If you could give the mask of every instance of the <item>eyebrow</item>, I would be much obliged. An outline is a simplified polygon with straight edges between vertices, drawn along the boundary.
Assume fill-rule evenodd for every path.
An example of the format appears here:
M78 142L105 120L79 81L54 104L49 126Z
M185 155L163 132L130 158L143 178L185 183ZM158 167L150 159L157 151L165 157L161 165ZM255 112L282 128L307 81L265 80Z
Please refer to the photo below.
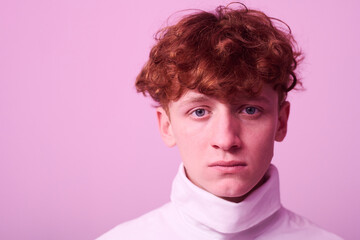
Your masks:
M183 104L200 103L212 100L212 98L205 95L194 95L196 96L191 96L184 100L183 103ZM270 101L271 100L264 96L258 96L250 97L246 96L243 96L236 98L233 103L235 103L245 101L252 101L267 102L265 103L270 102Z
M181 101L181 106L186 106L194 104L199 104L209 102L215 99L213 99L213 98L203 94L199 93L191 93L189 96L185 97L185 98L182 103ZM263 104L268 104L272 101L270 99L264 96L256 96L250 97L252 96L246 96L242 95L234 99L233 101L228 104L233 105L240 104L243 102L251 101L265 103Z
M246 97L240 97L235 100L236 102L239 101L258 101L267 103L270 102L270 98L269 100L268 98L264 96L260 96L248 97L244 96Z
M211 98L205 95L199 94L200 95L190 96L183 101L182 104L183 105L191 104L196 103L202 103L208 101L212 100L211 99Z

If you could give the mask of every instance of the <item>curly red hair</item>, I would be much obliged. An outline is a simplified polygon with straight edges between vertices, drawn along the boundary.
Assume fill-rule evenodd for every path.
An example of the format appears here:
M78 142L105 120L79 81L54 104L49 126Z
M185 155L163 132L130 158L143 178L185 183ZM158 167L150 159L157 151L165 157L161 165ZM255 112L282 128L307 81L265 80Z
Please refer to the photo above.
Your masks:
M264 83L272 85L279 94L279 103L285 100L288 92L300 83L295 72L302 53L296 49L295 41L288 26L281 21L267 16L263 12L249 9L244 5L238 9L228 7L218 6L214 12L200 11L184 17L176 24L160 30L156 36L157 43L151 50L149 59L136 79L136 90L146 95L147 93L166 110L170 101L176 101L189 89L195 89L201 93L229 102L241 92L251 96L259 93ZM287 27L284 29L280 28L278 22Z

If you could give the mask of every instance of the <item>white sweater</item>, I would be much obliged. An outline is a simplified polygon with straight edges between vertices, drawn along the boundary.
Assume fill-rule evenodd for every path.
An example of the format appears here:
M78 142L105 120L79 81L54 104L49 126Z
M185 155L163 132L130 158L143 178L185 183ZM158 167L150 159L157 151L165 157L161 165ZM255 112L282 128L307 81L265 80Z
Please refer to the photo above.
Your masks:
M341 238L318 227L302 217L284 208L280 202L278 170L272 164L267 173L269 178L263 185L251 193L244 201L237 203L227 201L213 195L197 187L188 180L184 171L183 165L181 165L172 185L171 202L136 219L119 225L103 235L97 240L220 240L283 240L317 240L321 239L328 240L337 240Z

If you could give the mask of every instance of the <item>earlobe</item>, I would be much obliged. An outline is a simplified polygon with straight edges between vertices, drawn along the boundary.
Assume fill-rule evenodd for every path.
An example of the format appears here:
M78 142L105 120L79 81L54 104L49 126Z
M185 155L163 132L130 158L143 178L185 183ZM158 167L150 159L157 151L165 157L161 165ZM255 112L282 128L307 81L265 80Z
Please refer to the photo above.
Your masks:
M278 124L276 133L275 138L276 141L281 142L285 137L287 133L287 127L290 110L290 103L287 101L285 101L280 107L278 118Z
M176 145L176 142L174 137L170 120L168 115L165 110L161 107L159 107L156 109L159 127L159 130L162 138L164 142L168 147L172 147Z

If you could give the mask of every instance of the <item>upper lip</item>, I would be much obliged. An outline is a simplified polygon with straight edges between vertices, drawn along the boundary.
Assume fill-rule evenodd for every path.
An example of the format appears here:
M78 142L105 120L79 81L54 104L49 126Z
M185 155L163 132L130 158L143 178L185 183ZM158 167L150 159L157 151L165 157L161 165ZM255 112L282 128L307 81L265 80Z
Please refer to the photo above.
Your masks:
M225 167L243 166L244 166L248 165L244 162L235 160L228 161L220 160L222 161L217 161L210 164L209 166L212 167L218 166Z

